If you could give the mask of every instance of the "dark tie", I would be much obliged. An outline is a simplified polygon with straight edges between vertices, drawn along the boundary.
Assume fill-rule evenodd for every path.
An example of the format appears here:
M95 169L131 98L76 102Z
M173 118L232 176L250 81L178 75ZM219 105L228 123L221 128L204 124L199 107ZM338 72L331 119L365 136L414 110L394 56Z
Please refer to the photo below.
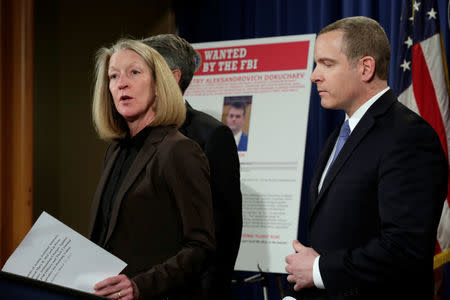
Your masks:
M350 134L350 129L348 121L348 118L343 124L340 130L338 141L337 141L335 153L329 168L331 167L342 148Z

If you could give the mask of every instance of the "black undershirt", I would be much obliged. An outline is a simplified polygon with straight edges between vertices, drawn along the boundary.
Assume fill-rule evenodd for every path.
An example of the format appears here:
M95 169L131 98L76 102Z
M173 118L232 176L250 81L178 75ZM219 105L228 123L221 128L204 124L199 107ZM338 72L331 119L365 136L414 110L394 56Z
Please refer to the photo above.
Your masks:
M92 241L101 246L104 245L110 221L112 209L116 195L129 171L130 168L136 158L138 153L141 149L146 139L151 131L151 127L146 127L137 134L131 138L128 136L119 142L119 146L120 150L104 189L97 215L92 237Z

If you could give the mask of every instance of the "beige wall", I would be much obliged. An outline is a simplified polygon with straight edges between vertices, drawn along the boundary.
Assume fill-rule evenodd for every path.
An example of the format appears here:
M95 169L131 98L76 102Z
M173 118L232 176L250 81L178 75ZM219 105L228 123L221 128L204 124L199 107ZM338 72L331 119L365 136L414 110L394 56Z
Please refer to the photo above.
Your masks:
M173 33L175 29L175 20L171 0L167 1L152 0L104 1L81 0L74 1L41 0L35 2L35 50L34 163L34 220L44 210L81 233L86 235L89 219L91 202L99 177L106 144L98 139L92 126L90 110L91 106L92 76L95 52L102 46L111 44L121 37L143 38L157 33Z

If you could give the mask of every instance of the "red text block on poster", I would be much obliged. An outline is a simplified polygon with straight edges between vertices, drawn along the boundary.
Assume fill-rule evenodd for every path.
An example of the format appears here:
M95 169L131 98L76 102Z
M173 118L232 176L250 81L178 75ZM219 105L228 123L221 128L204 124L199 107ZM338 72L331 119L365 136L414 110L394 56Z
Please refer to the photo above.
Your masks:
M197 76L236 73L263 72L306 69L308 61L309 41L299 41L297 42L291 42L267 44L250 45L235 47L211 48L199 49L195 50L199 53L200 64L195 74Z

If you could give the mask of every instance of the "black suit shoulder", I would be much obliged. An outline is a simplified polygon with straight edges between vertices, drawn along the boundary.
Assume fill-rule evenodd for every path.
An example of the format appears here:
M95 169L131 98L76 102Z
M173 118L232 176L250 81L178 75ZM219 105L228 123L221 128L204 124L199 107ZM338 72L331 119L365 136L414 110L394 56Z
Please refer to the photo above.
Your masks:
M383 140L383 144L396 146L399 140L412 139L410 140L420 144L424 142L424 138L439 148L440 143L439 141L439 137L436 132L428 122L415 112L410 109L400 102L395 97L395 100L392 104L386 111L386 113L379 117L376 125L380 132L384 133ZM389 131L389 135L385 133Z
M211 189L213 205L216 240L217 244L215 259L203 280L203 285L207 299L231 299L231 284L232 274L239 249L242 229L242 197L240 189L240 165L234 136L228 127L206 113L194 109L187 103L186 121L179 130L182 134L198 143L205 153L210 165L211 183Z
M188 107L187 111L186 120L180 129L179 129L181 133L197 142L201 147L204 151L211 137L215 135L219 135L224 136L227 138L233 137L230 129L222 123L213 117L203 112Z

